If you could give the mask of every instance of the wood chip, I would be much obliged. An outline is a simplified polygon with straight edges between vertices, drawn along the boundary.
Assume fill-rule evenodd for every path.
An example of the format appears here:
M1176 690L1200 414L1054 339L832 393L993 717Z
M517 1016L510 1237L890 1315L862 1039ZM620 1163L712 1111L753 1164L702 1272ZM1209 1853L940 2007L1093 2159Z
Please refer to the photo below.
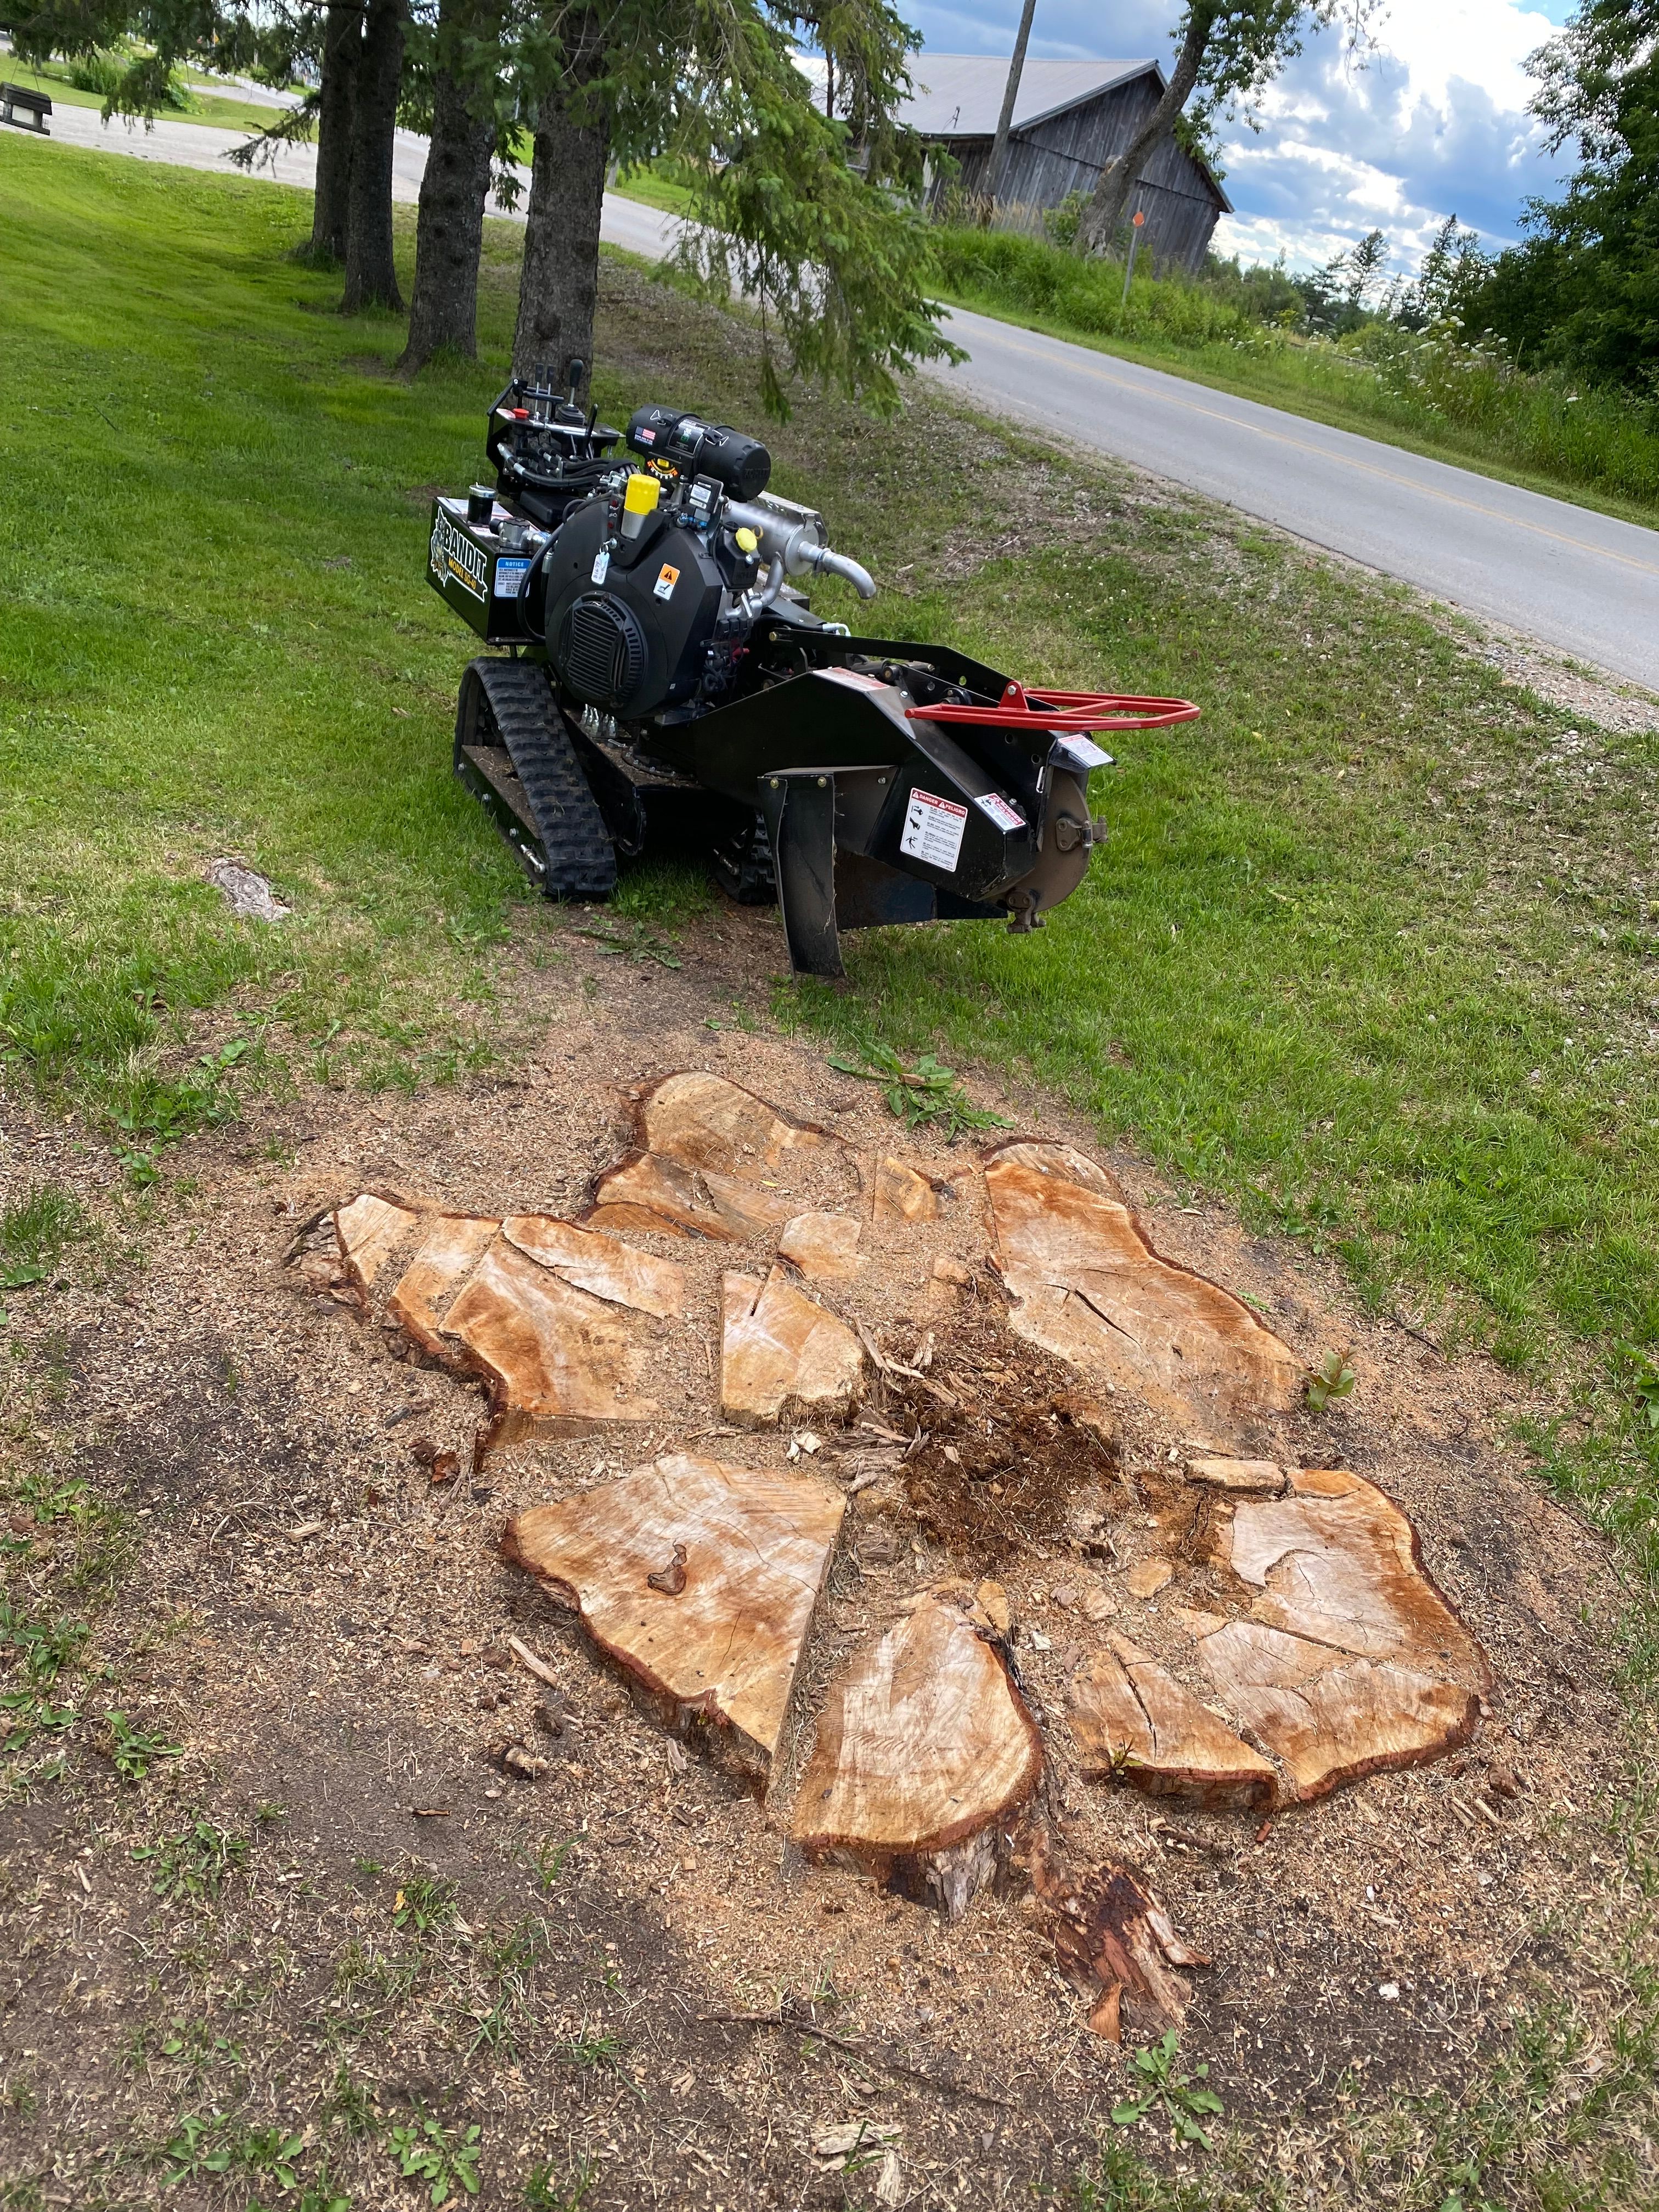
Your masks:
M528 1673L544 1684L556 1689L560 1686L558 1678L553 1671L517 1637L508 1637L507 1647L512 1655Z

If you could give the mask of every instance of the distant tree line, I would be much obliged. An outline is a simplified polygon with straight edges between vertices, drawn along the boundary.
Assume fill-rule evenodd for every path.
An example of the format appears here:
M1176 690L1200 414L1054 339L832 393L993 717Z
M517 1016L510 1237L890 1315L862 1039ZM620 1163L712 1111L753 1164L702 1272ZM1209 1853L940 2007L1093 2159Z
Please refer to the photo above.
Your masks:
M1552 152L1571 149L1577 165L1559 198L1530 199L1522 216L1521 243L1493 254L1453 214L1441 225L1414 279L1389 276L1389 246L1376 229L1310 273L1211 258L1204 280L1267 320L1339 338L1380 319L1414 330L1448 329L1470 340L1497 339L1521 368L1559 370L1659 404L1659 0L1586 0L1562 33L1529 58L1537 87L1531 110L1546 125Z
M23 60L124 56L106 111L148 118L163 106L181 64L305 91L301 102L240 152L252 167L284 143L315 136L319 152L309 258L343 270L343 308L402 310L391 209L395 134L400 124L430 138L417 215L415 271L403 370L413 374L439 350L472 356L483 220L493 187L510 204L519 191L514 161L530 154L526 238L514 352L515 371L548 362L584 397L592 360L601 198L611 165L665 160L691 191L694 215L680 252L684 270L717 295L741 295L761 325L765 396L781 408L789 371L834 382L881 405L895 400L897 377L918 360L951 353L927 294L927 228L916 204L923 150L898 119L915 36L884 0L0 0L0 21ZM826 58L830 90L816 94L793 55L807 41Z

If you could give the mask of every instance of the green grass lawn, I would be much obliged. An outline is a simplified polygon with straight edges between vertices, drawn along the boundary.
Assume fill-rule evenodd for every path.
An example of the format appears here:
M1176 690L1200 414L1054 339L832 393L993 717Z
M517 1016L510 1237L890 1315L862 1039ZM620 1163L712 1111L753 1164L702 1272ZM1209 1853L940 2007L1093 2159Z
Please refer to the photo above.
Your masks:
M851 938L848 993L776 986L777 1014L822 1034L933 1048L1035 1079L1188 1184L1236 1200L1249 1222L1340 1253L1372 1300L1448 1340L1484 1342L1582 1413L1573 1448L1540 1437L1543 1470L1627 1540L1636 1632L1647 1613L1656 1460L1638 1351L1659 1346L1659 737L1617 737L1509 687L1407 597L1216 511L954 413L928 391L890 424L802 397L773 444L778 489L823 507L835 539L883 579L885 633L948 638L1026 678L1192 696L1200 722L1121 743L1094 797L1114 836L1082 891L1034 938L974 924ZM520 232L489 226L477 367L395 381L401 322L337 314L338 281L289 258L309 229L309 199L263 182L199 174L0 138L0 1046L9 1080L84 1113L143 1181L167 1170L167 1144L294 1066L374 1084L428 1085L516 1048L514 964L551 956L563 920L538 904L448 768L454 689L472 644L424 580L429 490L470 482L510 341ZM656 398L759 427L754 346L744 331L612 260L604 285L598 398L608 416ZM1564 2073L1520 2069L1491 2087L1493 2142L1542 2143L1571 2107L1576 2201L1613 2212L1634 2200L1600 2183ZM234 925L202 869L233 852L268 873L295 913L275 930ZM625 879L625 900L665 927L690 908L682 878L646 867ZM1401 2206L1470 2212L1446 2153ZM1190 2209L1136 2167L1097 2206ZM406 276L413 211L398 211Z

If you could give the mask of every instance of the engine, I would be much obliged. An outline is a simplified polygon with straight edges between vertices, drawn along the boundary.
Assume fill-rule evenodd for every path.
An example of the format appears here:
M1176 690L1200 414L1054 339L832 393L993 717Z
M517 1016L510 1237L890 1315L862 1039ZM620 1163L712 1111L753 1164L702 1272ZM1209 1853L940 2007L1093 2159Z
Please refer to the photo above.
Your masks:
M524 636L543 647L564 691L596 712L633 722L673 710L679 720L726 696L753 624L773 610L816 628L799 584L816 575L840 575L867 600L876 587L862 566L830 550L823 516L768 492L772 458L758 439L660 404L637 409L625 431L627 456L613 453L623 436L551 391L544 371L532 380L508 386L492 410L488 449L498 472L495 492L476 486L468 509L469 536L501 541Z

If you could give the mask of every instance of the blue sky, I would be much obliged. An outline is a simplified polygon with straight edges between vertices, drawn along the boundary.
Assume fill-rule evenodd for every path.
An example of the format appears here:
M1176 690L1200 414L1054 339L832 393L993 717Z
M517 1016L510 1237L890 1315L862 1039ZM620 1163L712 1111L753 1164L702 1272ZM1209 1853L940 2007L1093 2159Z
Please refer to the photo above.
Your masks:
M1336 33L1316 33L1267 97L1260 134L1223 122L1220 131L1226 188L1238 212L1218 229L1218 249L1267 260L1284 250L1293 267L1317 264L1376 225L1394 247L1393 268L1412 270L1441 218L1454 211L1492 246L1512 241L1526 197L1552 189L1557 172L1525 107L1531 89L1523 59L1567 17L1564 0L1387 0L1375 19L1364 66L1345 63ZM1179 0L1116 0L1108 8L1083 0L1037 0L1030 52L1048 56L1169 58ZM914 74L926 82L926 52L1008 53L1019 13L1019 0L977 0L966 10L901 0L903 15L923 33L924 48Z

